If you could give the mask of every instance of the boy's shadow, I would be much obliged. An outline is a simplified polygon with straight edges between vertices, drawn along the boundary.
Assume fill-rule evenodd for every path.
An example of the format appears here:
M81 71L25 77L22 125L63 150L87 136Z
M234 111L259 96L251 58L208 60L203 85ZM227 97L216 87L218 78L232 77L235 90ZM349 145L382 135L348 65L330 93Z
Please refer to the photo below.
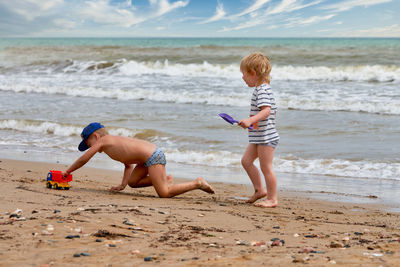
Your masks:
M202 201L207 201L214 202L219 200L214 196L210 196L212 197L205 195L205 196L200 198L200 200L198 196L177 196L170 198L159 198L156 193L155 191L154 194L142 192L128 192L124 191L116 192L111 192L107 189L84 188L82 187L74 187L69 190L75 192L89 193L92 193L98 195L110 196L117 195L121 195L129 197L150 198L162 199L166 200L167 199L175 200Z
M80 192L85 193L83 192L89 193L93 193L97 195L101 194L102 195L110 196L115 195L125 195L131 197L145 197L156 198L157 196L149 194L147 194L136 192L110 192L109 190L105 189L84 188L83 188L74 187L69 190L75 192Z

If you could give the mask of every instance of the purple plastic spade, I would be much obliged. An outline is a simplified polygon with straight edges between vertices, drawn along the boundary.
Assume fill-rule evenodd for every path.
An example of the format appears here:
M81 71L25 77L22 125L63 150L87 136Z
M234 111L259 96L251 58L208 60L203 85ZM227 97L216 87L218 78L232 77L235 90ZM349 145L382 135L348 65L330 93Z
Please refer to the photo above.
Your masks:
M220 113L219 116L229 123L232 124L238 123L238 121L234 119L229 115L225 113Z
M219 116L229 123L233 125L234 124L238 124L238 121L233 118L229 115L225 113L221 113L217 115L219 115ZM251 127L250 125L249 129L253 129L252 125Z

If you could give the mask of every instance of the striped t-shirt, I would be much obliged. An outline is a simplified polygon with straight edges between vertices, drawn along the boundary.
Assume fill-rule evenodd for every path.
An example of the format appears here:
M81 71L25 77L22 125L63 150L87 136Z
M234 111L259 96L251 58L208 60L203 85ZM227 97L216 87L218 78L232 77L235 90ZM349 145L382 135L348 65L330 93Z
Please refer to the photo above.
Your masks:
M253 130L249 130L249 142L257 144L268 143L279 140L279 135L275 127L275 123L276 113L277 109L274 96L269 85L267 84L262 84L254 89L251 101L250 117L255 115L262 110L259 108L263 106L268 106L271 108L270 115L265 119L257 123L253 124Z

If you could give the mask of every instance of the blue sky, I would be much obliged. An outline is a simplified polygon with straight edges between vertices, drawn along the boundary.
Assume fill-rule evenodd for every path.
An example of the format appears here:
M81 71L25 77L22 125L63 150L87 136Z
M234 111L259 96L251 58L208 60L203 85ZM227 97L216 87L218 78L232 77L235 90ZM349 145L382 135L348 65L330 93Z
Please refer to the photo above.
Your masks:
M0 36L7 37L21 36L32 37L400 37L400 0L392 0L258 0L137 0L18 0L0 0Z

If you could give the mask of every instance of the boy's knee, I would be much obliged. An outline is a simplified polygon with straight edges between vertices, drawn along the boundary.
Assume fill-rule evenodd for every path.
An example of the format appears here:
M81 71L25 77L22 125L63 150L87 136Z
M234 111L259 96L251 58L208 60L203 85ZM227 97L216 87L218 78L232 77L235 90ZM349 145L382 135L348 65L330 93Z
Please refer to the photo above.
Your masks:
M156 190L159 197L162 198L167 198L171 197L171 195L169 191L170 190L165 190L166 189L162 190Z
M170 198L171 197L169 193L170 192L158 192L159 197L162 198Z
M252 162L243 157L241 160L241 163L244 168L245 168L251 165L252 163Z
M137 188L137 183L131 182L129 180L128 185L129 187L133 188Z
M243 158L241 158L241 165L244 167L246 164L246 160Z
M260 165L261 169L261 170L265 177L266 176L274 175L273 169L272 166L265 167L261 166Z

